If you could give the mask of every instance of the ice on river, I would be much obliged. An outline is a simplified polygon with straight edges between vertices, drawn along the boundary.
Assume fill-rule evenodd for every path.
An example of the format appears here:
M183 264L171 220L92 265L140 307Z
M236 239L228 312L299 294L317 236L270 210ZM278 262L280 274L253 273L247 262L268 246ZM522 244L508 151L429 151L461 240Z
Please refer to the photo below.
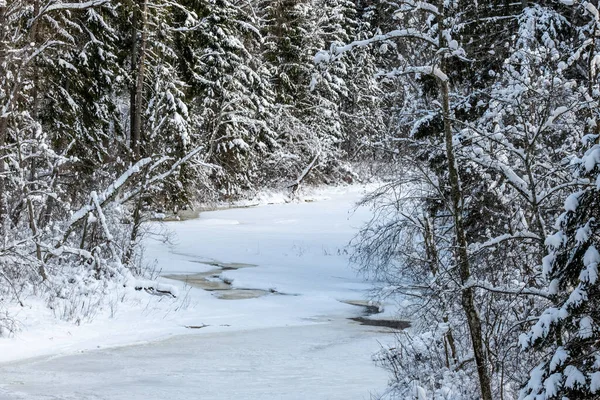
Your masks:
M378 349L376 338L382 335L360 326L338 321L334 323L291 327L283 327L176 337L162 342L33 361L0 367L0 400L35 399L109 400L260 399L300 400L313 399L370 399L370 394L385 389L386 379L385 373L371 363L371 353Z
M174 234L170 246L151 239L146 242L146 259L156 261L162 275L187 274L225 283L217 286L236 290L251 289L264 296L241 296L239 300L227 300L227 296L187 285L182 280L160 278L161 283L179 286L179 299L159 298L138 292L122 294L130 301L119 302L117 310L100 312L95 321L77 327L39 316L42 308L31 304L30 313L22 313L24 331L15 338L0 341L0 399L362 399L386 387L386 372L372 364L371 355L379 349L379 342L393 339L384 329L358 325L347 318L360 316L364 309L347 303L366 301L370 286L348 264L347 243L372 213L368 208L352 209L366 189L354 186L319 192L313 201L204 212L196 219L165 224Z

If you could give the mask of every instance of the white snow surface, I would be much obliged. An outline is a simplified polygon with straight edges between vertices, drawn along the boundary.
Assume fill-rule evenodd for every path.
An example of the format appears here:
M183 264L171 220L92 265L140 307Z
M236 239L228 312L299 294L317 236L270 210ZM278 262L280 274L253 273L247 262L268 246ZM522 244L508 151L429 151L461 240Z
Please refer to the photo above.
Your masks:
M393 335L383 330L359 325L347 318L361 315L363 308L346 304L340 300L368 301L370 284L359 277L349 265L347 243L370 216L372 211L364 207L353 211L354 205L369 188L351 186L324 189L305 197L316 201L274 204L201 213L198 219L164 224L174 234L170 246L151 238L146 243L146 260L155 260L162 275L198 273L216 269L202 262L241 263L257 265L219 273L236 288L274 290L279 293L247 300L223 300L204 290L187 286L181 281L158 278L158 284L175 286L179 298L159 297L129 288L115 288L114 300L98 311L93 322L82 321L79 326L55 319L45 306L34 299L24 299L25 307L17 310L21 331L12 338L0 339L0 399L269 399L368 399L370 393L385 390L387 374L372 363L370 355L379 350L381 342L393 341ZM185 326L205 326L201 329L189 329Z

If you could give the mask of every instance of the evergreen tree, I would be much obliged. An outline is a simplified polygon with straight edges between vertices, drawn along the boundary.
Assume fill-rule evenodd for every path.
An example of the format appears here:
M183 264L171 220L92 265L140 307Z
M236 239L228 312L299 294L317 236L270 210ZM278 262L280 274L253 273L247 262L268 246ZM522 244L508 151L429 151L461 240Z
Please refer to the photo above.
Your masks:
M529 380L522 394L523 399L545 398L549 399L560 398L595 399L600 391L600 361L597 344L600 337L598 322L600 318L600 287L598 281L598 267L600 263L600 236L597 222L600 218L600 189L597 184L600 177L600 145L594 144L577 164L580 177L589 179L590 185L584 189L569 196L565 202L565 211L559 218L557 224L560 230L545 241L552 251L544 260L544 271L550 281L550 291L553 296L553 305L544 312L530 332L521 338L522 347L534 346L544 348L547 356L532 372Z
M188 96L191 106L190 112L194 115L194 127L202 132L200 142L206 145L206 159L222 168L215 173L217 187L224 196L238 195L244 190L254 190L260 183L258 179L262 171L262 159L276 146L270 124L272 103L272 95L268 75L262 67L260 56L252 53L260 46L261 37L250 9L242 2L216 1L199 1L190 3L189 8L198 16L198 25L191 31L180 36L178 40L178 51L181 55L179 66L188 85Z
M354 4L346 1L290 1L284 0L264 3L264 56L272 72L277 104L276 130L279 134L277 140L282 150L274 154L272 164L284 163L283 175L294 181L294 188L307 177L316 181L339 180L347 175L341 162L344 157L341 148L346 136L344 128L343 104L350 95L346 80L349 76L346 63L342 62L331 64L325 69L319 69L314 62L314 55L321 49L351 40L356 29Z
M563 10L570 25L577 33L576 40L571 41L572 50L567 58L562 60L557 69L577 80L579 92L584 98L577 102L577 121L583 126L581 131L589 133L581 139L587 150L581 158L571 157L575 180L582 185L580 190L569 195L564 202L564 212L558 217L555 227L558 231L545 239L550 253L543 259L543 272L549 282L549 290L552 302L529 331L520 338L522 348L538 351L540 363L531 372L528 380L521 392L521 399L559 399L563 398L596 399L600 393L600 357L598 353L598 343L600 332L598 327L600 290L597 279L600 260L600 237L597 224L600 208L600 148L598 142L599 135L597 65L599 50L596 33L599 27L598 9L590 2L562 2L574 8ZM577 137L577 132L570 134Z

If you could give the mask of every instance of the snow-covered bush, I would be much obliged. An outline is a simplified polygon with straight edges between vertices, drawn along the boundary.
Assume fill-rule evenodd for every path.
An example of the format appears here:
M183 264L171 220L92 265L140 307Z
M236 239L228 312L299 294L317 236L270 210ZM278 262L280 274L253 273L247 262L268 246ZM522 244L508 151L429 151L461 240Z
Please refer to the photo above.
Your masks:
M397 334L397 339L393 348L384 348L374 356L375 362L393 373L389 391L381 399L454 400L473 400L479 398L478 389L478 384L475 378L476 374L472 359L464 360L459 364L451 367L445 339L447 332L447 327L440 326L438 329L424 332L414 335L404 332Z

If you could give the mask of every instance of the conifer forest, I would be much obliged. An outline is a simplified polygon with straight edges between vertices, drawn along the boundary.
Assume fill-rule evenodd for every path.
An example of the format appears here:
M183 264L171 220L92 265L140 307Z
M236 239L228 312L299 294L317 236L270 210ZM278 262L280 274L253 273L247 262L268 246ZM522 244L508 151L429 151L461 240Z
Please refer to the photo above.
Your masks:
M410 321L410 328L395 332L392 343L378 347L368 362L385 371L386 382L372 398L428 400L600 400L600 1L577 0L0 0L0 347L28 331L27 309L46 314L71 327L93 324L94 317L137 295L141 314L148 300L183 301L175 286L160 277L161 265L149 265L147 254L155 237L170 240L158 221L172 219L203 207L243 204L266 193L285 193L286 204L302 202L305 188L369 186L357 206L370 211L343 246L333 250L320 246L321 256L339 257L372 286L368 293L398 319ZM260 278L259 267L239 272L249 282ZM281 298L276 282L265 298ZM288 398L349 399L331 395ZM298 258L308 251L295 247ZM310 273L316 283L321 275Z

